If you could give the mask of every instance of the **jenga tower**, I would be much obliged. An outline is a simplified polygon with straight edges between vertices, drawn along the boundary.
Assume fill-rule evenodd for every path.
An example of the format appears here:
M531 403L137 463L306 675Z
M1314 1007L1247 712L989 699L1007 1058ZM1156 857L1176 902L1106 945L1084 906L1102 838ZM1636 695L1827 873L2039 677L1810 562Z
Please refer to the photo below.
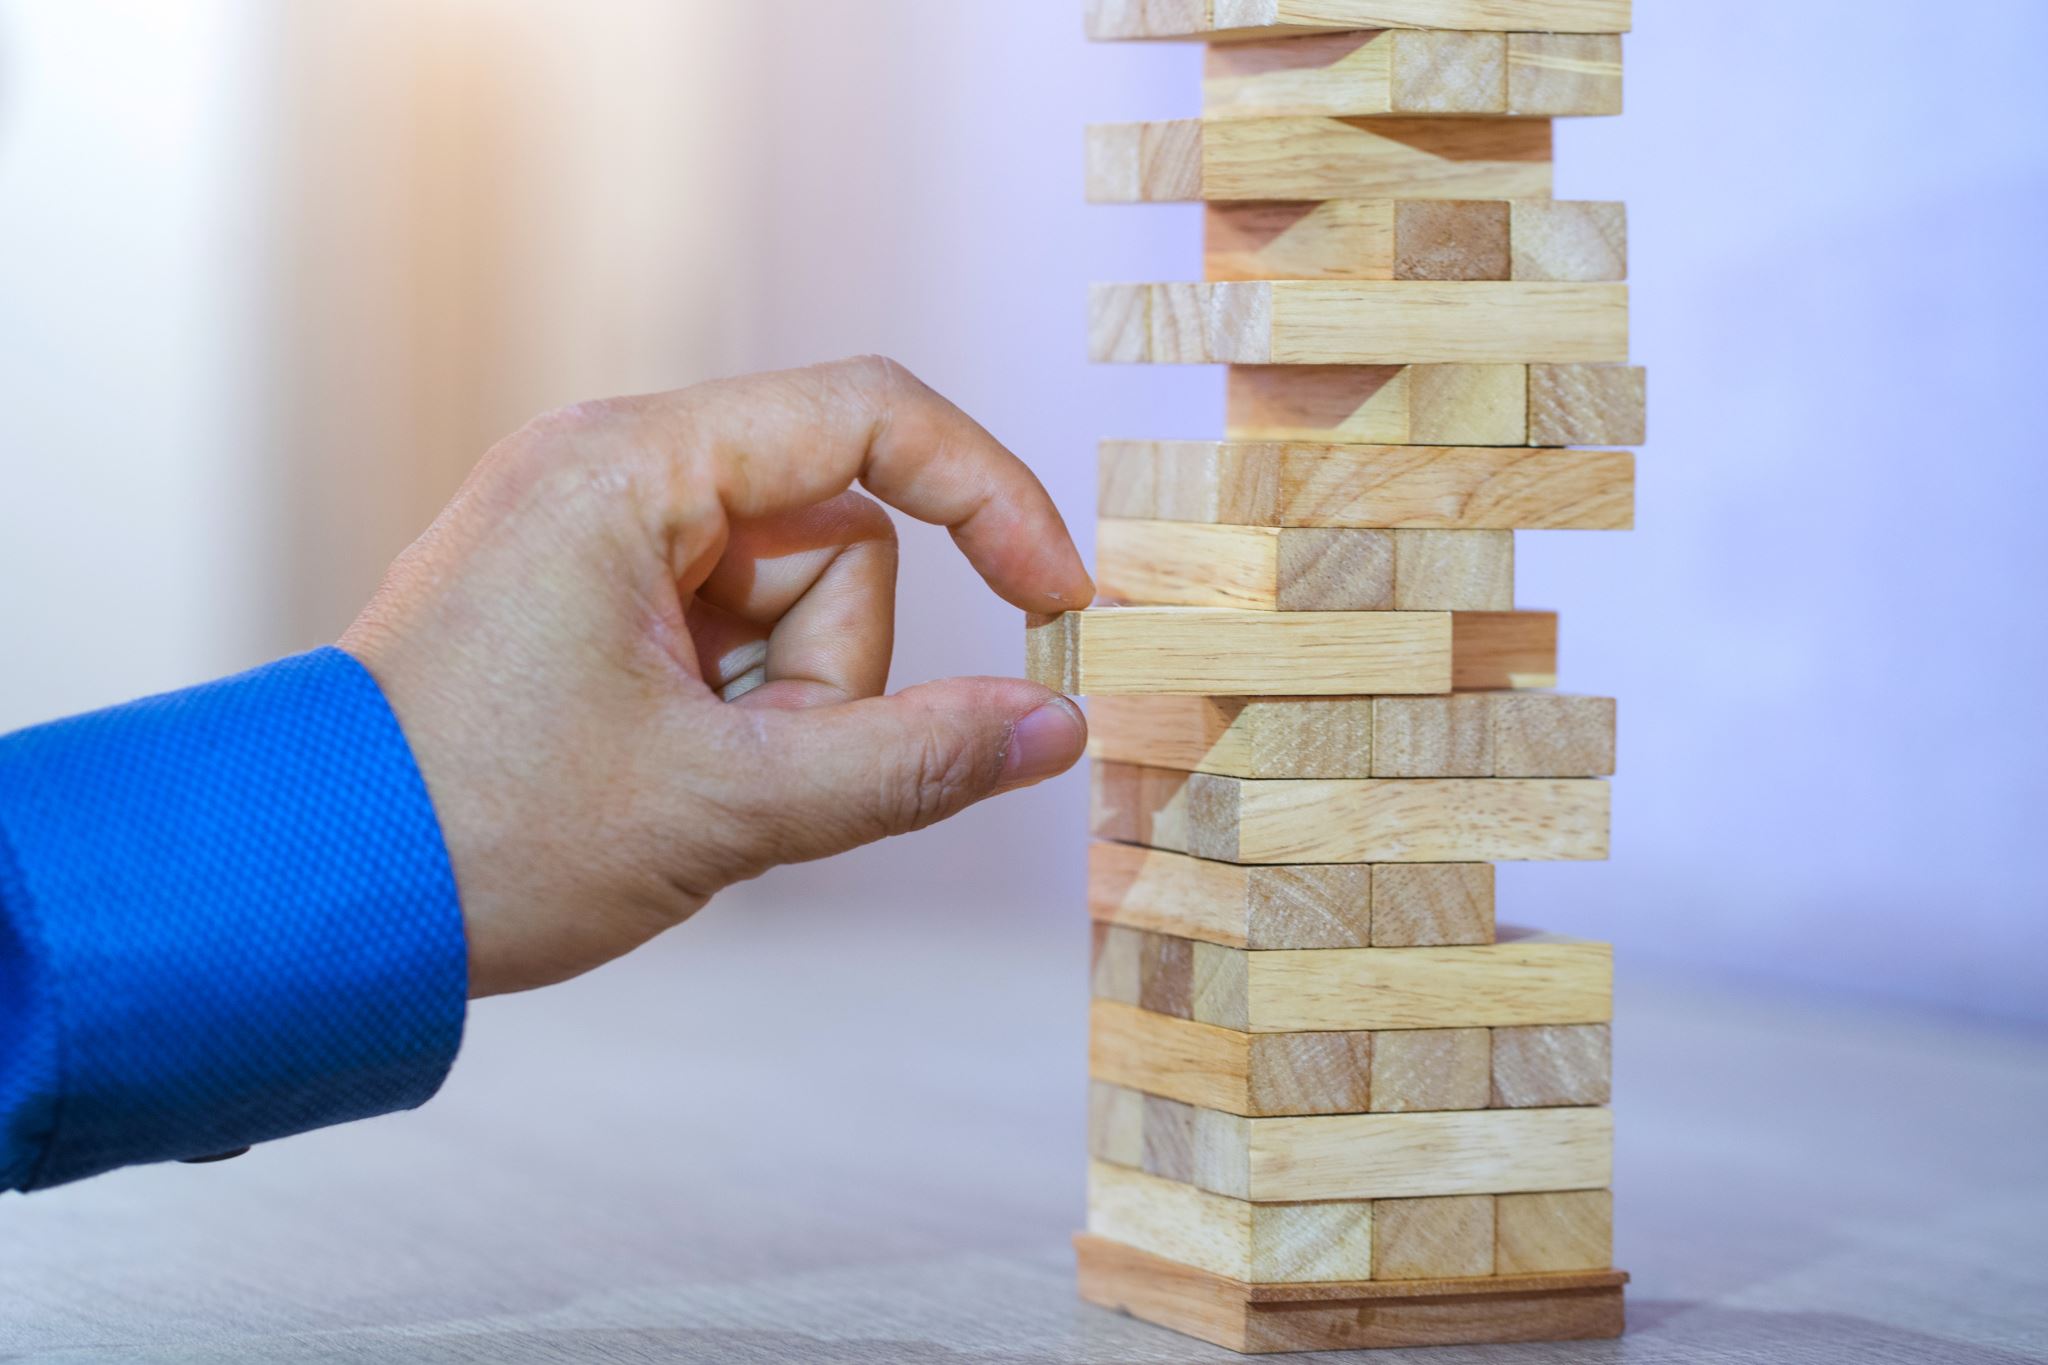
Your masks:
M1604 858L1615 704L1554 692L1555 614L1514 609L1513 531L1628 528L1633 516L1633 455L1643 433L1643 373L1628 366L1623 206L1552 200L1552 117L1618 113L1629 0L1092 0L1092 37L1209 39L1203 119L1089 129L1088 185L1093 200L1206 202L1206 281L1097 287L1090 341L1096 361L1229 364L1227 430L1221 442L1106 441L1101 450L1097 579L1106 605L1031 624L1033 676L1091 700L1094 805L1089 894L1094 930L1088 1231L1077 1238L1083 1297L1244 1352L1608 1337L1623 1330L1622 1274L1611 1268L1610 948L1495 925L1493 861Z

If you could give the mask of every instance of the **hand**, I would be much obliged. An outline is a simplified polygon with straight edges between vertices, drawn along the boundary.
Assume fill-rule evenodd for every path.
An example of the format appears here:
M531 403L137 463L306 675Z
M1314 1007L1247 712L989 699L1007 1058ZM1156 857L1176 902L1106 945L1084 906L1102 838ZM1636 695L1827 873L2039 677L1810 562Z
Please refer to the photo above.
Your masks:
M693 914L715 891L781 863L819 858L939 821L983 798L1063 772L1081 755L1086 726L1072 701L1021 679L951 678L883 696L891 652L896 548L889 516L852 484L922 520L943 525L997 594L1027 612L1085 606L1094 589L1052 500L1028 469L977 424L890 361L868 359L585 404L541 417L490 450L433 526L394 563L378 593L340 642L377 677L410 741L445 832L468 931L472 996L562 981L618 955Z

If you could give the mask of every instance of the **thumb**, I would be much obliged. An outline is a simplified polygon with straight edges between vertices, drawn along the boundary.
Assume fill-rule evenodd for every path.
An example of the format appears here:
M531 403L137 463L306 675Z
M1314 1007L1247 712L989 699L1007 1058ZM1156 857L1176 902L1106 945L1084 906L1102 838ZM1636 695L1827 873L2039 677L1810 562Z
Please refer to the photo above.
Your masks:
M949 817L988 796L1030 785L1067 770L1083 755L1088 729L1078 706L1063 695L1022 679L950 678L910 687L897 694L778 714L788 740L786 759L802 768L783 789L798 793L820 847L805 850L796 857L824 857L880 838L915 831Z

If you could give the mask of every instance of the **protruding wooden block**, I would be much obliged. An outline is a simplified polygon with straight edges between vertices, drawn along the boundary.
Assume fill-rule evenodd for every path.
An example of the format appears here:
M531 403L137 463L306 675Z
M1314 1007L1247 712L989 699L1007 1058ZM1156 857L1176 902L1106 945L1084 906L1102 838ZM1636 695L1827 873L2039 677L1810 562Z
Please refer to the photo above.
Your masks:
M1627 285L1618 283L1396 280L1284 280L1280 281L1176 282L1150 286L1150 360L1155 363L1203 363L1333 365L1588 363L1623 362L1628 354ZM1120 319L1129 315L1128 285L1097 286L1091 298L1091 336L1105 335L1104 308Z
M1611 1094L1611 1036L1608 1024L1507 1027L1493 1030L1490 1099L1492 1107L1552 1107L1608 1104Z
M1564 33L1624 33L1631 27L1631 0L1089 0L1086 32L1097 40L1160 39L1243 40L1319 32L1393 28Z
M1541 200L1522 200L1512 205L1510 278L1521 280L1618 281L1627 279L1626 206L1618 203Z
M1622 41L1619 35L1530 32L1513 33L1507 37L1507 112L1524 116L1573 115L1616 115L1623 111Z
M1558 620L1556 613L1532 611L1482 613L1456 613L1453 618L1453 688L1459 691L1472 691L1555 687L1557 680Z
M1254 1034L1146 1009L1119 1001L1096 999L1091 1009L1090 1074L1094 1080L1229 1113L1252 1116L1365 1112L1371 1109L1373 1032L1335 1031ZM1480 1103L1468 1107L1485 1108L1485 1078L1482 1073Z
M1387 1108L1464 1107L1487 1108L1491 1091L1488 1028L1530 1024L1606 1022L1612 1014L1612 963L1609 945L1546 935L1528 935L1481 946L1247 951L1199 941L1169 940L1185 955L1166 957L1181 985L1134 979L1131 970L1097 971L1093 989L1097 997L1247 1033L1325 1033L1382 1030L1440 1030L1443 1036L1418 1039L1378 1060ZM1152 952L1163 936L1097 923L1098 964Z
M1646 439L1646 374L1640 367L1585 365L1531 365L1528 374L1528 443L1540 446L1605 445L1641 445Z
M1493 737L1493 775L1503 777L1526 776L1611 776L1616 770L1616 702L1610 698L1553 694L1503 692L1487 694Z
M1373 1204L1374 1279L1415 1280L1491 1276L1495 1270L1495 1218L1494 1195L1380 1200Z
M1380 1033L1372 1057L1372 1111L1382 1113L1479 1109L1489 1107L1491 1091L1491 1038L1487 1028L1429 1028Z
M1314 865L1290 867L1249 867L1123 844L1097 841L1090 849L1089 908L1095 921L1237 947L1365 947L1371 942L1372 869L1364 865Z
M1370 1199L1605 1189L1611 1183L1613 1127L1610 1111L1600 1108L1518 1109L1250 1118L1206 1110L1159 1097L1147 1097L1119 1122L1097 1122L1093 1130L1128 1140L1131 1124L1143 1126L1137 1145L1148 1173L1251 1202ZM1093 1092L1098 1111L1128 1105L1099 1086Z
M1360 697L1247 698L1158 695L1100 697L1089 702L1090 755L1101 760L1249 778L1372 777L1373 698Z
M1323 117L1299 116L1091 126L1087 131L1087 194L1096 203L1191 201L1308 201L1337 198L1472 199L1547 198L1551 193L1551 127L1548 119Z
M1513 606L1513 541L1511 532L1269 527L1105 518L1098 524L1096 581L1103 599L1117 603L1291 611L1499 611Z
M1511 279L1513 258L1509 204L1499 201L1416 201L1401 201L1394 205L1393 279L1408 280L1467 281L1503 281Z
M1618 1337L1623 1331L1625 1274L1613 1271L1409 1281L1389 1280L1261 1286L1226 1278L1107 1239L1081 1233L1075 1237L1083 1299L1245 1354L1590 1339Z
M1330 1282L1370 1278L1372 1245L1372 1206L1367 1202L1249 1203L1097 1160L1089 1166L1088 1231L1186 1265L1249 1282Z
M1373 879L1372 946L1396 948L1488 944L1496 941L1495 870L1489 863L1447 863L1443 864L1388 864L1377 866Z
M1578 1191L1503 1195L1497 1204L1496 1268L1501 1275L1605 1269L1612 1261L1612 1194L1603 1188Z
M1607 853L1608 785L1589 779L1378 779L1253 780L1104 763L1094 765L1094 831L1100 836L1229 862L1273 864L1601 860Z
M1518 365L1396 366L1233 366L1227 375L1226 428L1232 440L1394 445L1519 446L1527 443L1530 388L1527 367Z

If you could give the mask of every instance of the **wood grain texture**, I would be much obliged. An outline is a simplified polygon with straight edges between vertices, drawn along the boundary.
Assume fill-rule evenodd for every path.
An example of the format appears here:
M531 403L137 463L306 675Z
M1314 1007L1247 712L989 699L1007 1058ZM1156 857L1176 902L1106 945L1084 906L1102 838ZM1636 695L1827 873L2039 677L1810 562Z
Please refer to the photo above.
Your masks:
M1090 1125L1098 1132L1122 1138L1125 1157L1136 1153L1147 1173L1252 1202L1373 1199L1606 1189L1611 1183L1613 1119L1605 1108L1525 1109L1244 1118L1151 1095L1132 1100L1112 1086L1098 1084L1090 1092L1098 1112L1122 1110L1120 1119ZM1104 1149L1090 1153L1104 1161L1113 1159Z
M1505 281L1512 278L1511 212L1508 204L1501 201L1417 200L1399 202L1394 205L1391 270L1388 277L1397 280L1448 281Z
M1631 27L1631 0L1088 0L1087 34L1097 40L1166 39L1238 40L1292 33L1392 28L1571 33L1624 33Z
M1289 611L1499 611L1513 607L1513 541L1511 532L1258 527L1176 521L1105 518L1098 523L1095 579L1103 600L1117 603Z
M1245 1354L1616 1338L1624 1331L1623 1273L1615 1272L1434 1280L1387 1280L1316 1284L1258 1285L1232 1280L1105 1238L1082 1233L1074 1238L1082 1299Z
M1609 945L1545 935L1528 935L1485 945L1442 947L1243 950L1097 922L1094 997L1240 1032L1280 1034L1402 1030L1431 1032L1375 1059L1375 1109L1488 1108L1492 1087L1488 1027L1608 1021L1612 1013L1612 965Z
M1606 1024L1509 1027L1493 1030L1489 1105L1493 1107L1554 1107L1608 1104L1611 1097L1611 1028Z
M1495 1196L1484 1195L1374 1201L1372 1208L1374 1278L1384 1280L1425 1280L1492 1276L1495 1268Z
M1145 1009L1125 1002L1097 998L1091 1005L1090 1075L1095 1081L1229 1113L1251 1116L1364 1112L1371 1110L1372 1056L1376 1034L1365 1030L1252 1034ZM1485 1108L1485 1078L1482 1070L1480 1107Z
M1483 1109L1491 1106L1491 1034L1487 1028L1452 1028L1403 1029L1373 1035L1378 1041L1372 1052L1371 1112L1388 1113ZM1440 1271L1431 1273L1485 1273Z
M1626 280L1626 212L1619 203L1546 200L1393 200L1335 199L1309 202L1210 203L1205 210L1204 275L1210 281L1287 280L1506 280L1612 282Z
M1371 1278L1372 1210L1369 1202L1249 1203L1097 1160L1088 1169L1088 1231L1189 1266L1249 1282L1338 1282Z
M1471 118L1293 117L1091 125L1086 132L1086 191L1090 203L1205 201L1308 201L1339 198L1486 199L1549 198L1551 191L1551 125L1547 119Z
M1105 518L1261 526L1431 530L1626 529L1634 524L1634 454L1624 451L1318 444L1282 442L1106 441L1099 447L1098 507Z
M1375 867L1372 879L1372 946L1396 948L1490 944L1496 939L1496 871L1489 863L1447 863L1443 864L1386 864ZM1352 946L1306 944L1282 946Z
M1233 440L1436 446L1519 446L1528 444L1531 389L1526 365L1259 366L1232 366L1226 385L1226 432Z
M1506 112L1519 116L1619 115L1623 108L1623 45L1619 34L1608 35L1524 32L1506 36Z
M1540 446L1603 445L1641 445L1646 440L1646 374L1642 368L1629 366L1533 365L1528 370L1527 443Z
M1510 205L1509 268L1507 278L1522 280L1618 281L1627 279L1627 235L1625 206L1619 203L1545 200L1520 200Z
M1372 943L1373 867L1362 865L1311 865L1291 867L1252 867L1209 861L1166 851L1100 841L1090 845L1089 912L1095 921L1242 948L1366 947ZM1401 870L1427 872L1429 865L1414 865Z
M1182 282L1150 285L1148 362L1337 365L1609 363L1628 359L1628 287L1621 283L1403 280L1285 280L1269 282ZM1099 341L1131 315L1130 285L1107 285L1092 290L1090 336ZM1115 331L1115 348L1090 352L1095 360L1127 358L1132 351L1122 331Z
M1452 617L1446 613L1380 612L1273 612L1177 607L1094 608L1050 618L1032 617L1027 628L1027 672L1033 680L1077 696L1147 693L1238 695L1327 695L1436 693L1450 690L1454 674ZM1494 651L1489 641L1473 636L1474 657Z
M1248 778L1321 777L1373 777L1372 751L1374 699L1365 697L1248 698L1157 695L1096 698L1089 703L1090 755L1100 760Z
M1502 1195L1497 1205L1496 1267L1501 1274L1515 1274L1599 1270L1611 1265L1613 1209L1611 1192L1602 1190Z
M1500 777L1531 776L1611 776L1617 768L1617 705L1614 699L1546 693L1485 693L1492 726L1493 775Z
M1490 777L1495 771L1491 693L1470 693L1435 697L1375 698L1372 710L1372 776L1386 778Z
M1104 762L1093 765L1094 827L1097 836L1230 862L1260 864L1598 860L1607 856L1608 784L1591 779L1244 779Z
M1488 613L1457 613L1453 615L1453 691L1480 691L1551 688L1557 683L1558 618L1555 612L1517 611Z

